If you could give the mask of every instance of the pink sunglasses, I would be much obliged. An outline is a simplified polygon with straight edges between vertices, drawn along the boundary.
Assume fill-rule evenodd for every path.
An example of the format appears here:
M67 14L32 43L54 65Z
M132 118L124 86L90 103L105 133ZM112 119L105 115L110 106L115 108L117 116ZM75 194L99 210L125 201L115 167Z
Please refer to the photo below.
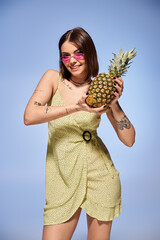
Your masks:
M84 54L82 53L75 53L75 54L70 56L68 55L62 56L61 59L62 62L69 62L72 56L77 60L83 60L84 58Z

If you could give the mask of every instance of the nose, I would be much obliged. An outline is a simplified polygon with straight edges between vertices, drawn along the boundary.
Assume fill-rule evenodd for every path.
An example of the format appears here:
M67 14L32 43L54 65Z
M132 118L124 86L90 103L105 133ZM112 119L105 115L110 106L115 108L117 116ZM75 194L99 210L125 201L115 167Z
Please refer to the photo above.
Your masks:
M74 57L74 55L71 55L70 59L70 63L75 63L77 61Z

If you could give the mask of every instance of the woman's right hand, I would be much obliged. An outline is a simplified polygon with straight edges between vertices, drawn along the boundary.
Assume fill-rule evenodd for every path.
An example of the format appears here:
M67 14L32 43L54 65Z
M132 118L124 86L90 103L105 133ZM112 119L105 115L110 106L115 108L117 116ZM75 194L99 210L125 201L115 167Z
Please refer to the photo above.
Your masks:
M85 93L84 94L81 98L80 98L76 104L76 109L79 111L88 111L88 112L100 114L100 115L108 111L109 109L104 108L104 105L100 107L94 108L88 106L85 101L88 95Z

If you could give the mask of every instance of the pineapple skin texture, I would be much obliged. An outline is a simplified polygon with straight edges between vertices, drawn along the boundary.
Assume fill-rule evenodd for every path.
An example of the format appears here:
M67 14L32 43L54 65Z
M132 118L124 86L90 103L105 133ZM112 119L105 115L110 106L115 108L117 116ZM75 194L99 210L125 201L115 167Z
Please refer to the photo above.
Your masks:
M114 76L111 74L101 73L97 75L91 83L89 88L88 91L89 94L87 98L86 99L86 103L91 107L96 108L105 105L105 108L109 108L108 107L115 97L114 93L116 90L116 88L114 86Z
M127 72L127 70L132 62L129 61L132 59L136 56L135 48L134 48L127 52L123 53L122 48L121 48L118 54L118 57L117 55L113 53L114 55L114 59L110 60L109 73L110 74L102 73L98 74L93 81L92 81L88 90L89 95L86 99L86 102L89 106L94 108L104 106L105 104L105 108L108 108L110 104L116 96L115 97L114 92L118 92L114 86L114 79L123 75Z

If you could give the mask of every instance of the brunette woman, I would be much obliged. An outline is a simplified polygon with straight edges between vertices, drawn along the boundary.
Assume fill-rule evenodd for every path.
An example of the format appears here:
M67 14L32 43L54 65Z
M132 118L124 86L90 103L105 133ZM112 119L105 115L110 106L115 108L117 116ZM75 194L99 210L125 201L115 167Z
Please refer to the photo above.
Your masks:
M24 123L27 125L39 124L48 122L48 142L46 158L45 198L44 215L43 240L70 240L76 228L82 207L85 210L87 219L88 229L88 233L87 240L109 240L111 229L113 219L119 216L122 210L121 195L121 185L119 175L119 171L115 168L107 148L97 134L97 130L101 118L101 114L106 113L107 116L117 134L118 138L126 145L131 147L135 140L135 131L133 126L120 106L118 100L122 93L123 89L123 80L120 78L115 79L116 89L115 98L106 111L103 106L99 108L90 108L85 102L87 95L87 91L92 80L98 73L98 64L96 50L93 41L87 32L81 28L75 28L68 31L61 37L59 42L60 64L60 72L51 69L46 71L40 80L26 107L24 115Z

